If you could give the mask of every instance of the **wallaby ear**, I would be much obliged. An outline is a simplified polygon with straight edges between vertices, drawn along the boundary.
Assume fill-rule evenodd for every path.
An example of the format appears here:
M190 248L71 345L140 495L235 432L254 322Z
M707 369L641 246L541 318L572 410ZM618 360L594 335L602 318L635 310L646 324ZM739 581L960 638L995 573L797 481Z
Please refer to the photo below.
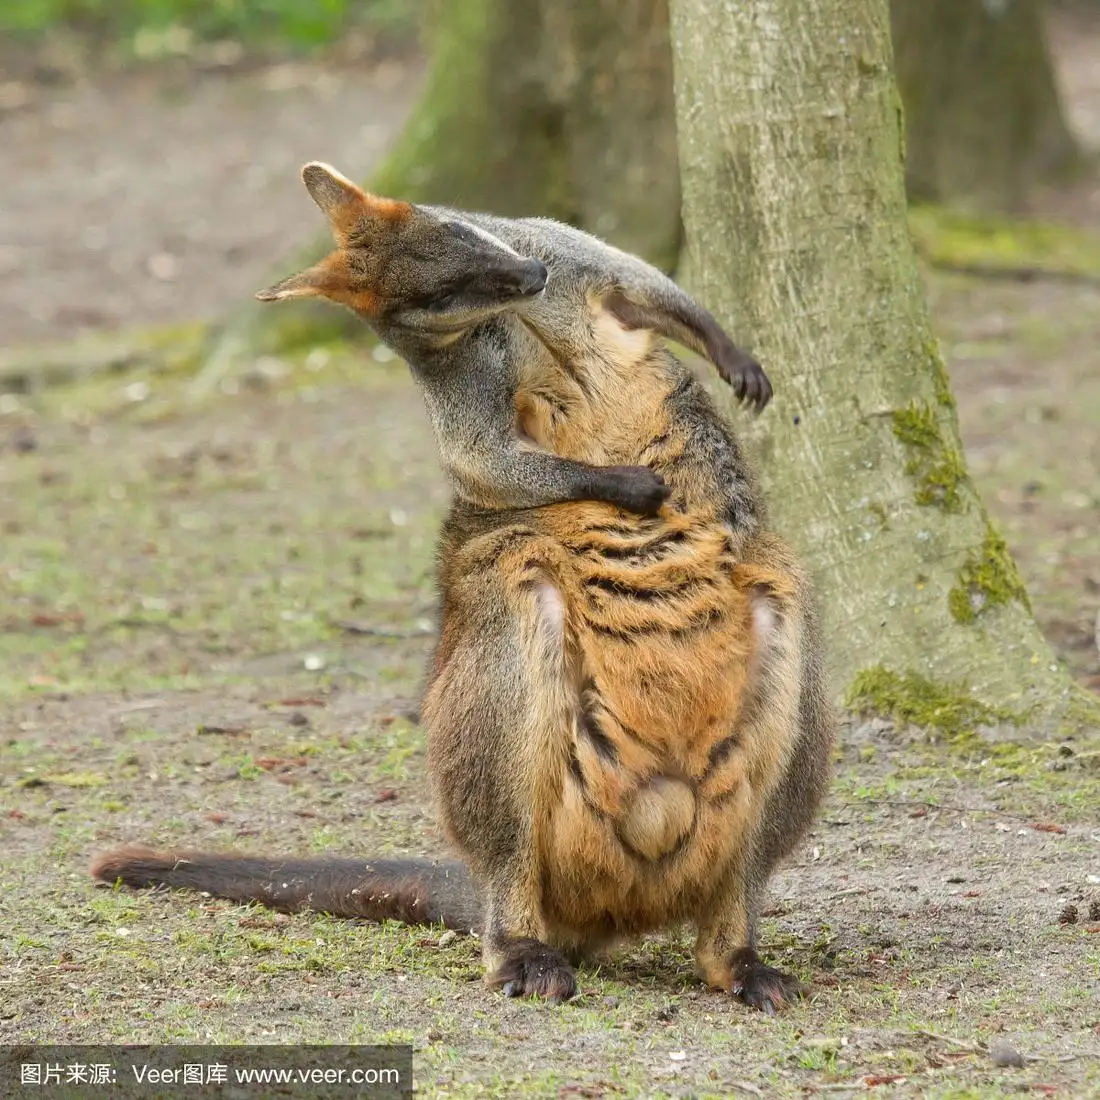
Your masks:
M369 194L334 168L322 162L311 162L302 167L302 179L311 196L328 219L337 242L341 245L345 245L350 234L363 219L393 223L405 220L413 213L410 204Z
M262 301L275 301L294 298L321 297L343 304L365 315L374 316L380 307L379 300L362 284L363 280L354 278L349 268L346 252L337 250L313 266L256 293L255 297Z
M365 208L367 204L367 196L363 190L333 167L322 162L310 162L302 168L301 175L308 192L325 215L331 219L349 205Z
M320 296L324 294L323 273L317 267L313 267L286 278L255 293L255 298L262 301L274 301L286 299Z
M255 297L262 301L274 301L288 299L320 296L341 301L348 297L350 290L350 277L346 255L337 249L316 264L273 285L257 292Z

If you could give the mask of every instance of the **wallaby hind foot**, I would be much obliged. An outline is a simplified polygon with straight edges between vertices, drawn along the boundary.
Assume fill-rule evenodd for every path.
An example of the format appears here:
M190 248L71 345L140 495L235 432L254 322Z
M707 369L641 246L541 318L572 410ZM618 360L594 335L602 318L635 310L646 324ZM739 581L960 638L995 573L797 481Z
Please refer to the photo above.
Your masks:
M788 1003L803 996L802 985L793 977L764 963L753 948L747 947L736 950L730 962L733 978L731 990L745 1005L762 1011L768 1015L774 1015Z
M574 970L561 952L533 938L525 938L510 941L497 947L497 952L504 957L494 971L487 976L487 983L494 988L499 988L508 997L540 997L557 1004L570 1000L577 992Z

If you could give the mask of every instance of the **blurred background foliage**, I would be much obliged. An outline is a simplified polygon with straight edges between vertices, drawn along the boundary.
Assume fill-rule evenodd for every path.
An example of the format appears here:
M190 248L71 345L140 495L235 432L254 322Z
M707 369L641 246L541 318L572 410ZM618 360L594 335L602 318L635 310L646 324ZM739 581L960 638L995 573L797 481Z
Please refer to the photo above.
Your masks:
M0 33L38 40L61 27L116 49L123 56L146 58L186 53L195 43L234 40L244 45L305 51L330 44L350 30L359 29L400 37L413 37L424 9L424 0L6 0L0 7Z

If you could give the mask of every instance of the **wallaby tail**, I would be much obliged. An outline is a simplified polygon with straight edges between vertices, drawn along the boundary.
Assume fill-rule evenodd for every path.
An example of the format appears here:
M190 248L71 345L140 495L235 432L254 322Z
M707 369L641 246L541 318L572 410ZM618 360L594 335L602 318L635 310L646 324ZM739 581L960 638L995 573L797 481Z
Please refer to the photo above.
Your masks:
M400 921L409 924L441 924L458 931L480 931L483 909L467 869L462 863L406 859L371 860L314 858L277 858L184 851L163 853L139 845L112 850L97 857L90 871L95 879L108 883L119 882L136 889L163 886L196 890L241 903L258 902L270 908L288 912L311 910L339 917Z

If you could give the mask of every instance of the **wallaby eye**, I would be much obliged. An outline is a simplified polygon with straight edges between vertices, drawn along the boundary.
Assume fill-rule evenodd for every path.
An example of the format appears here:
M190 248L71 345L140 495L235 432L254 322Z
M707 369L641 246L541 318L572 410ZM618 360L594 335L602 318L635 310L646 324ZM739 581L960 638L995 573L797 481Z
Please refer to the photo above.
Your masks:
M452 292L436 298L431 301L429 308L434 311L441 311L450 307L456 302L458 295Z

